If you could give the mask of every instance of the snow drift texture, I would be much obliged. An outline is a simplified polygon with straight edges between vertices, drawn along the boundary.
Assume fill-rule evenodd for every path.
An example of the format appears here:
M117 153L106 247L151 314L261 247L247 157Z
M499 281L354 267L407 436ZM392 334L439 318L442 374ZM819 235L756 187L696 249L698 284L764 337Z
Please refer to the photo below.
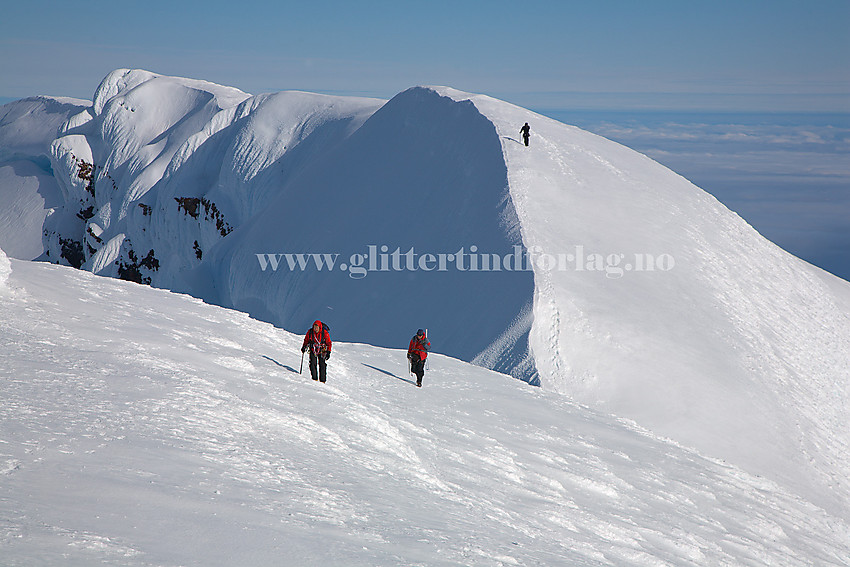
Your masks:
M849 391L850 285L780 250L705 192L648 158L615 143L491 98L440 88L413 88L387 102L290 92L256 96L205 82L119 69L97 88L92 105L41 97L7 105L0 116L4 200L24 203L31 213L21 225L4 221L0 244L14 240L24 256L36 257L34 235L40 235L43 258L192 294L299 332L317 317L328 321L336 339L402 346L417 327L428 327L437 350L510 373L600 409L633 419L657 432L785 483L845 516L850 502ZM358 281L342 270L262 270L255 254L282 253L364 253L369 245L445 254L475 245L483 253L508 254L515 245L536 255L573 256L559 270L540 262L531 272L373 272ZM662 270L636 272L636 257L673 258ZM526 120L532 124L531 148L518 143L518 129ZM40 124L27 139L22 124Z
M630 422L589 409L565 397L436 353L421 389L408 379L404 350L336 342L327 384L317 384L298 372L300 336L189 297L58 266L13 260L9 285L15 294L0 304L0 546L3 566L263 566L430 567L542 565L579 567L714 566L850 566L850 525L776 484L652 434Z

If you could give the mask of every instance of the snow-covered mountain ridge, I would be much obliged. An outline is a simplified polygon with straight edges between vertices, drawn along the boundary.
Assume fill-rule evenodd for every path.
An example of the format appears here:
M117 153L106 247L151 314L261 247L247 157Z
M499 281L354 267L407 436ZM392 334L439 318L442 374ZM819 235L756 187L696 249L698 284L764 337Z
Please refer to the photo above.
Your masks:
M0 118L0 198L27 214L0 214L0 243L14 241L19 250L90 270L184 292L296 331L318 317L330 323L336 338L386 346L401 344L416 327L429 327L437 350L507 372L607 412L627 417L656 432L779 481L846 518L850 507L850 366L850 286L778 249L717 201L676 174L628 148L492 98L441 88L413 88L385 101L289 92L252 96L230 87L121 69L103 80L91 104L39 98L6 105ZM408 270L371 272L359 281L343 270L262 270L256 254L333 253L346 260L370 248L437 254L476 249L503 255L518 246L541 257L574 255L564 269L545 269L535 262L532 271ZM665 258L674 262L656 271L624 270L635 258ZM579 250L625 272L620 277L577 260ZM532 125L531 147L520 144L518 130L525 121Z
M495 565L643 566L648 565L850 565L850 526L778 485L654 435L630 422L597 412L556 394L445 356L434 355L421 390L408 378L403 351L349 343L336 343L327 385L298 374L302 337L193 298L47 264L6 259L0 251L0 563L7 566L336 565Z

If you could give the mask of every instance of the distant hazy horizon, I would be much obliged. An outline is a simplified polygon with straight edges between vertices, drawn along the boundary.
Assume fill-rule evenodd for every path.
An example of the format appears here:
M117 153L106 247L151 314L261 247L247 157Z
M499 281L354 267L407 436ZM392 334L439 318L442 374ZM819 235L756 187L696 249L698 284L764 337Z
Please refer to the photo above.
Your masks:
M705 112L537 110L542 114L581 127L628 146L662 163L708 192L736 212L766 237L793 254L846 280L850 280L850 149L850 113L794 112Z

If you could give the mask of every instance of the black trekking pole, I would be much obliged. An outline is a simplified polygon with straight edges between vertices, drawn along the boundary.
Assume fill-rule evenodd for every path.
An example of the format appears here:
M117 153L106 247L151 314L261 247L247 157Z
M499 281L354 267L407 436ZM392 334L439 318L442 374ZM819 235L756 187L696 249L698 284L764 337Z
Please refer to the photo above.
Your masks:
M301 366L300 367L299 371L299 375L302 374L303 368L304 355L304 351L302 350Z

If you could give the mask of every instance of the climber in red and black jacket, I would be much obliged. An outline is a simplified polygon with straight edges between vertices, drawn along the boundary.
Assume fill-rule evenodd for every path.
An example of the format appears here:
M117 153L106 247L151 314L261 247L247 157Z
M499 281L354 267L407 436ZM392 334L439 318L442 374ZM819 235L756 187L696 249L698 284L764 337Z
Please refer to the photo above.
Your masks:
M411 371L417 376L417 386L421 387L425 369L425 362L431 345L427 338L425 331L420 328L411 340L409 344L408 355L411 365Z
M323 383L326 382L326 375L327 361L330 357L332 345L327 325L317 319L306 334L301 351L306 352L309 348L310 354L309 365L313 381L317 380Z

